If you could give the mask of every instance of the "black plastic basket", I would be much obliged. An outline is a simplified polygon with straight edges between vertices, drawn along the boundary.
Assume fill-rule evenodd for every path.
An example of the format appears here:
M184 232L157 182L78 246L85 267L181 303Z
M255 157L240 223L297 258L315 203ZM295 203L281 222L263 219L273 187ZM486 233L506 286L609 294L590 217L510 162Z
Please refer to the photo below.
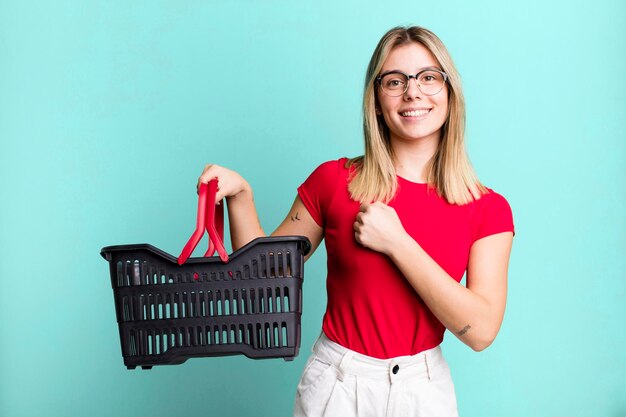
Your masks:
M257 238L232 254L227 264L219 257L206 257L190 258L183 264L173 256L147 244L112 246L103 248L100 253L109 263L123 358L128 370L138 366L149 370L153 365L180 364L189 358L241 354L253 359L270 358L283 358L290 361L297 355L300 345L304 256L310 251L310 243L305 236L281 236Z

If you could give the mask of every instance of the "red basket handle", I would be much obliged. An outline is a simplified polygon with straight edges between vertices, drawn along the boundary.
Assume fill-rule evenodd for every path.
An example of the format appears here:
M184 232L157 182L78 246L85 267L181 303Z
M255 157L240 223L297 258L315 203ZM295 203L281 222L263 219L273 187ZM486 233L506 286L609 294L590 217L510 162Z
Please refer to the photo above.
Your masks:
M209 247L204 256L211 256L217 251L220 258L224 263L228 262L228 255L223 244L223 235L224 221L223 202L217 206L215 201L217 189L217 180L211 180L208 184L202 183L199 188L199 194L197 220L196 229L184 247L178 259L178 264L181 265L186 262L196 247L203 235L205 228L209 235Z

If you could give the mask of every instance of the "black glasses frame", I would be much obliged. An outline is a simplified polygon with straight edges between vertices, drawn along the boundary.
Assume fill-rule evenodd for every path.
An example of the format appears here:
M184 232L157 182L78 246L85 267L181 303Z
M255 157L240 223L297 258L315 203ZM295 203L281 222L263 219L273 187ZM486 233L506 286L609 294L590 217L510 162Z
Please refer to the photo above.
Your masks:
M443 88L448 79L448 74L436 68L432 67L428 67L420 71L414 75L410 75L398 70L394 70L385 72L380 75L375 79L375 83L379 86L384 93L390 96L395 97L401 96L407 92L411 78L415 79L418 89L424 94L428 96L432 96L438 94ZM440 90L435 93L431 94L427 94L423 92L420 85L418 81L420 75L425 72L434 72L440 73L443 77L444 81ZM407 82L404 89L402 93L395 95L389 94L382 86L382 78L390 74L399 74L403 75L407 78Z

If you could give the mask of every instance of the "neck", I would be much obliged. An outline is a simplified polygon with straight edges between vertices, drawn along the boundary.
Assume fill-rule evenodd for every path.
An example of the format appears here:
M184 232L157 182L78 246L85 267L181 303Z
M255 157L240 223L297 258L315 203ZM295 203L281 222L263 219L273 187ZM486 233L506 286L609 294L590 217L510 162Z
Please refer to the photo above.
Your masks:
M428 172L430 166L430 162L437 150L439 142L439 135L415 140L404 140L392 137L391 144L394 154L394 164L397 174L406 179L415 182L423 183L427 182Z

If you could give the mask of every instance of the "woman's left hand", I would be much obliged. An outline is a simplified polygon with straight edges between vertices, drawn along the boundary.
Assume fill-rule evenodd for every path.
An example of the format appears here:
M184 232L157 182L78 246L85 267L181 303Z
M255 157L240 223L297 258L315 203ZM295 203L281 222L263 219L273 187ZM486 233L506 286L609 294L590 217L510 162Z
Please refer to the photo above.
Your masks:
M391 207L381 202L375 202L371 204L361 204L360 211L357 215L353 226L355 233L355 238L357 242L367 248L389 255L394 246L406 232L395 210Z

